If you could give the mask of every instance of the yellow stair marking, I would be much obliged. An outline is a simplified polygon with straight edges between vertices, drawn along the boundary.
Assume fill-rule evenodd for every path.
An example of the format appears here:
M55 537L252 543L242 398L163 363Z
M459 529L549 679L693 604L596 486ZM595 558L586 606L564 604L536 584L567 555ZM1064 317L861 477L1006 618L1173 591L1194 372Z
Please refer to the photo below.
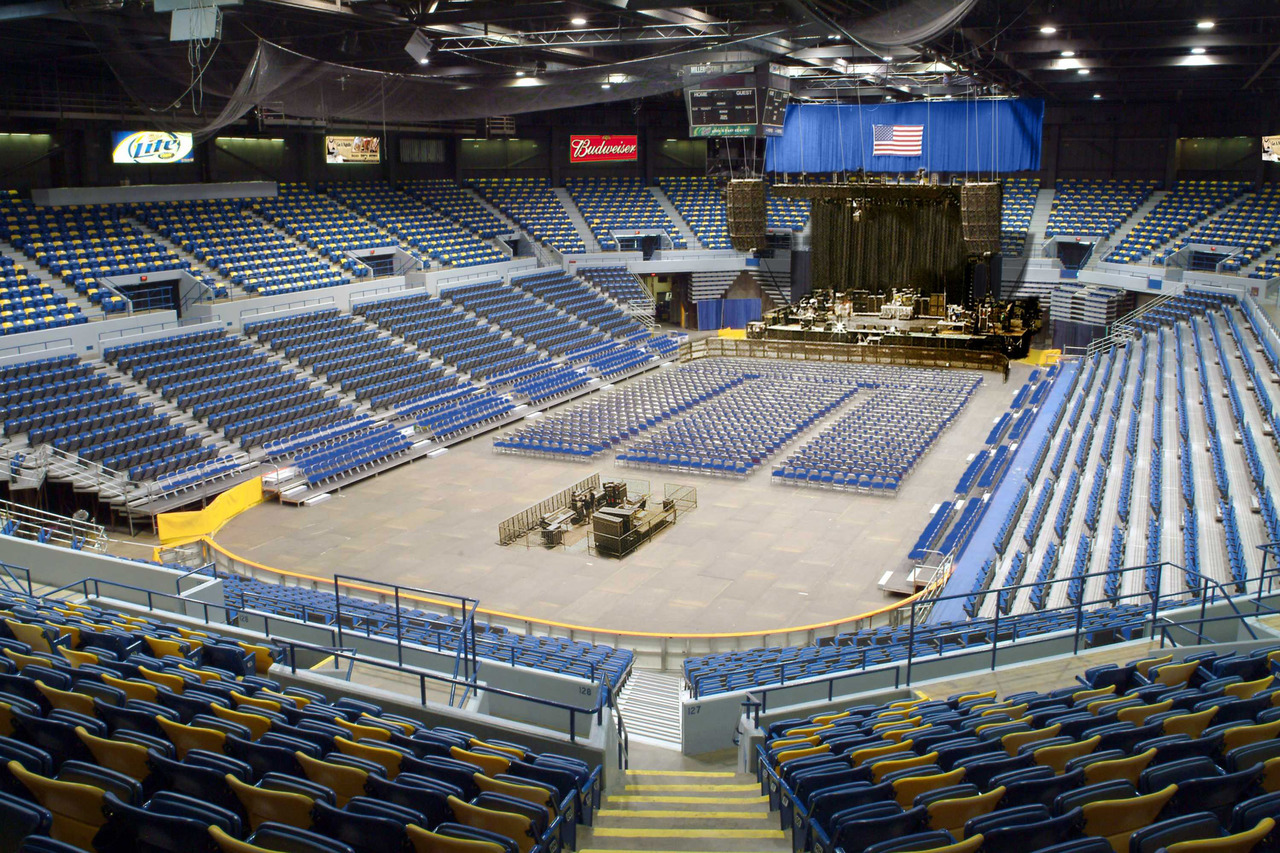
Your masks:
M679 776L721 778L734 778L737 774L731 771L690 771L668 770L627 770L627 776Z
M669 818L692 819L722 819L727 818L747 820L763 820L774 816L770 813L743 811L714 811L694 810L688 811L661 809L638 809L634 810L624 809L601 808L593 814L600 816L634 818Z
M759 792L760 787L757 783L734 784L693 784L656 785L652 784L624 785L627 791L678 792L717 791L723 792L738 791L742 792L753 791Z
M593 837L602 838L613 837L648 838L765 839L780 839L785 837L784 831L775 829L747 829L641 828L626 828L596 827L592 829Z
M588 848L577 851L577 853L693 853L690 851L647 851L607 849Z
M657 795L652 796L636 795L608 795L606 799L610 803L654 803L687 804L725 805L738 804L755 804L767 802L769 796L749 797L704 797Z

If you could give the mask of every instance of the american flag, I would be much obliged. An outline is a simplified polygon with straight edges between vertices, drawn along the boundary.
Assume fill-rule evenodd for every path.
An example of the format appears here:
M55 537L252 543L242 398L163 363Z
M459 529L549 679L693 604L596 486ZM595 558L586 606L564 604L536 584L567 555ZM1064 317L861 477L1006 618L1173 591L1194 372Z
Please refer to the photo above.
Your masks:
M922 155L923 125L873 125L873 156L909 156L918 157Z

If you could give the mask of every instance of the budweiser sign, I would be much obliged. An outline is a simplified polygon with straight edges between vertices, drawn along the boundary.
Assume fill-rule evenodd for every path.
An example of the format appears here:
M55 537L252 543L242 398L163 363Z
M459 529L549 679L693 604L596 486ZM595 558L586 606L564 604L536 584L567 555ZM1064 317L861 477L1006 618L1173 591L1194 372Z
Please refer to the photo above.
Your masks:
M570 163L625 161L636 161L638 157L637 135L572 135L570 139Z

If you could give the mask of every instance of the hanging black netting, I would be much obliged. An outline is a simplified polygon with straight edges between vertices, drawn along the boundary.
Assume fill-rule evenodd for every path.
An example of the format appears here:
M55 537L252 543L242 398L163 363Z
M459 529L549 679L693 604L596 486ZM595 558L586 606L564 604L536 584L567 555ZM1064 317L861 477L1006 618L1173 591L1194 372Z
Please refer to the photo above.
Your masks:
M368 124L441 122L509 115L634 99L669 93L745 71L777 57L786 43L827 29L811 21L755 33L734 42L577 69L558 69L517 79L508 68L456 78L363 69L306 56L262 38L231 35L206 43L169 43L167 16L129 19L127 27L106 15L81 17L81 25L129 96L153 115L158 129L192 132L205 138L255 109L282 117ZM925 42L958 23L977 0L905 0L887 10L844 26L859 41L884 49Z

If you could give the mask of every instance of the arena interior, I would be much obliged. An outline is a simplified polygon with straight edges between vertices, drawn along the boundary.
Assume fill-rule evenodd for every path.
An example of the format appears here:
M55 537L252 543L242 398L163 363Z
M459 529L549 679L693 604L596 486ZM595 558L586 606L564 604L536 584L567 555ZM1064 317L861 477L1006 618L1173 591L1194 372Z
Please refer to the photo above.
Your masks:
M1280 5L1254 0L569 0L2 0L0 36L0 853L891 853L1119 853L1280 850L1280 118Z

